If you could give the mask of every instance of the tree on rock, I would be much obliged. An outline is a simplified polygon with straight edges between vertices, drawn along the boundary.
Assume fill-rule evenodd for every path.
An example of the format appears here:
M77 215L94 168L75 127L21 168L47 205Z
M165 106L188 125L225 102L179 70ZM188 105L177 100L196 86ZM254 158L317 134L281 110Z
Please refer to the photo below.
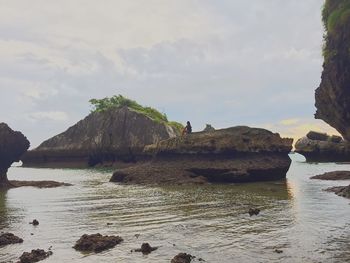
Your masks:
M30 144L26 137L22 133L17 131L13 131L8 125L4 123L0 123L0 187L6 187L11 186L7 178L7 173L8 169L12 164L14 162L19 161L22 155L26 152L30 145Z

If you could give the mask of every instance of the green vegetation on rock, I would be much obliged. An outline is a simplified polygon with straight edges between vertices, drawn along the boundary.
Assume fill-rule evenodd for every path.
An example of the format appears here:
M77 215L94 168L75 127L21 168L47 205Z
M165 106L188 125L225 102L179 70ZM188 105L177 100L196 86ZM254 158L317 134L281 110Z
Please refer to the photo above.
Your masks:
M180 123L172 121L170 123L165 113L162 113L155 109L151 107L146 107L141 105L135 101L125 97L121 95L115 95L115 96L103 98L104 99L92 99L89 101L93 107L92 112L104 112L111 109L116 109L121 108L125 106L134 111L142 114L148 117L157 122L164 123L170 126L179 131L181 131L184 126Z

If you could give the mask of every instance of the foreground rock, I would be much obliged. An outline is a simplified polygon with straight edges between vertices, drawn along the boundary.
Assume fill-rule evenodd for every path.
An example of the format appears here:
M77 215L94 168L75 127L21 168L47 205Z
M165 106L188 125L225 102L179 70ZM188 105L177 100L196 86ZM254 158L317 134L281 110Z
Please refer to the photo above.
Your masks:
M41 249L35 249L37 250L33 250L30 252L24 252L20 258L21 259L17 262L20 263L29 263L38 262L47 258L53 254L52 250L47 252Z
M23 239L18 237L11 233L5 233L0 235L0 246L3 246L11 244L22 243L23 241Z
M100 165L109 165L115 162L134 162L142 151L145 145L152 144L162 140L177 136L177 130L169 125L155 121L148 117L142 114L129 109L127 106L122 108L112 109L105 112L96 112L92 113L64 132L44 142L36 149L28 152L23 158L23 165L27 167L84 167Z
M99 234L95 234L89 235L85 234L78 240L73 248L79 251L91 252L95 252L97 253L114 247L123 241L122 237L116 236L102 236L102 235L98 233Z
M349 186L345 186L333 187L326 189L326 191L331 192L333 192L339 196L347 198L350 198L350 184Z
M333 172L329 172L319 175L314 176L309 179L329 180L350 180L350 171L335 171Z
M350 91L349 87L350 79L350 27L350 20L349 16L350 8L348 1L340 1L326 0L323 12L323 21L325 26L326 32L323 54L324 54L324 60L321 85L317 88L315 96L317 112L316 110L315 118L323 120L339 131L346 140L350 142Z
M330 136L326 134L313 132L309 132L306 137L304 137L298 140L295 145L295 151L305 156L307 162L343 162L350 161L350 144L346 141L342 140L342 138L338 136Z
M189 254L185 253L180 253L174 257L171 261L171 263L191 263L192 259L196 258L195 257Z
M62 182L50 181L23 181L11 180L10 182L13 188L14 187L21 187L28 186L40 188L54 188L62 186L72 186L72 184Z
M187 183L201 183L214 182L218 183L247 182L284 179L289 168L291 161L288 154L292 148L292 139L282 139L278 134L274 134L266 130L241 126L209 132L205 132L195 133L181 137L169 139L150 146L146 146L143 154L153 156L153 161L118 170L114 174L111 179L112 182L137 183L174 183L178 184Z
M7 178L7 173L8 169L12 164L14 162L20 161L22 155L26 152L30 145L30 144L26 137L22 133L17 131L13 131L8 125L4 123L0 123L0 187L10 187L10 184Z
M153 247L148 243L144 243L142 244L140 249L135 249L134 252L142 252L142 254L146 255L152 253L150 252L154 251L158 249L158 247Z

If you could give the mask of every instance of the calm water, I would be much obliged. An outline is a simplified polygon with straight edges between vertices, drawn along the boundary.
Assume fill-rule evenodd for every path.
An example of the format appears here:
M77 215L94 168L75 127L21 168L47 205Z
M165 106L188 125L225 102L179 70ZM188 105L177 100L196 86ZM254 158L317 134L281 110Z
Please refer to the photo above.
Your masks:
M54 180L72 183L75 186L52 189L40 189L26 187L0 192L0 231L5 232L13 232L24 239L24 243L0 248L0 262L15 262L23 252L36 248L48 249L52 245L53 256L43 262L167 262L179 252L186 252L211 262L350 262L350 201L321 190L334 185L348 185L349 181L334 182L314 180L309 180L310 176L332 170L350 170L350 165L324 164L306 164L300 155L291 155L293 162L285 181L262 183L226 185L157 187L119 185L108 182L112 171L87 170L10 168L9 179L32 180ZM125 241L113 249L97 254L83 254L71 248L83 233L97 233L121 235ZM153 246L161 247L147 256L137 253L131 253L130 250L140 247L143 242L148 242ZM259 207L262 211L258 217L251 217L246 213L250 207ZM38 219L40 223L36 228L28 223L34 219ZM281 254L274 253L275 248L283 250Z

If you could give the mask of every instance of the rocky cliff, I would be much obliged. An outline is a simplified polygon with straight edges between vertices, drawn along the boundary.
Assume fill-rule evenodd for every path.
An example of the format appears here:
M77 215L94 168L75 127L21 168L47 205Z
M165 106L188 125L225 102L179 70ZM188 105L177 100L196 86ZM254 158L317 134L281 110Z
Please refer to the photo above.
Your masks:
M346 140L350 141L350 29L350 0L326 0L323 12L323 20L326 32L324 47L324 60L322 78L321 83L315 94L316 104L317 112L316 110L315 118L323 120L339 131Z
M124 169L117 170L111 179L114 182L139 183L187 183L224 182L228 183L237 182L248 182L280 179L285 177L290 165L291 161L288 155L292 148L292 139L283 139L278 135L263 129L251 128L243 126L236 127L208 132L193 133L182 137L173 138L165 140L153 145L146 146L144 150L144 154L154 156L152 161Z
M63 166L74 167L95 166L96 164L111 163L119 160L129 162L135 160L142 151L145 145L152 144L176 136L178 132L176 129L163 123L158 122L140 113L134 111L125 106L121 108L113 109L103 112L94 112L64 132L44 142L37 148L27 153L23 158L24 166L62 167Z
M30 144L26 137L22 133L17 131L13 131L8 125L4 123L0 123L0 187L7 187L9 184L7 177L7 169L11 166L13 162L20 161L21 156L26 152L30 145Z

